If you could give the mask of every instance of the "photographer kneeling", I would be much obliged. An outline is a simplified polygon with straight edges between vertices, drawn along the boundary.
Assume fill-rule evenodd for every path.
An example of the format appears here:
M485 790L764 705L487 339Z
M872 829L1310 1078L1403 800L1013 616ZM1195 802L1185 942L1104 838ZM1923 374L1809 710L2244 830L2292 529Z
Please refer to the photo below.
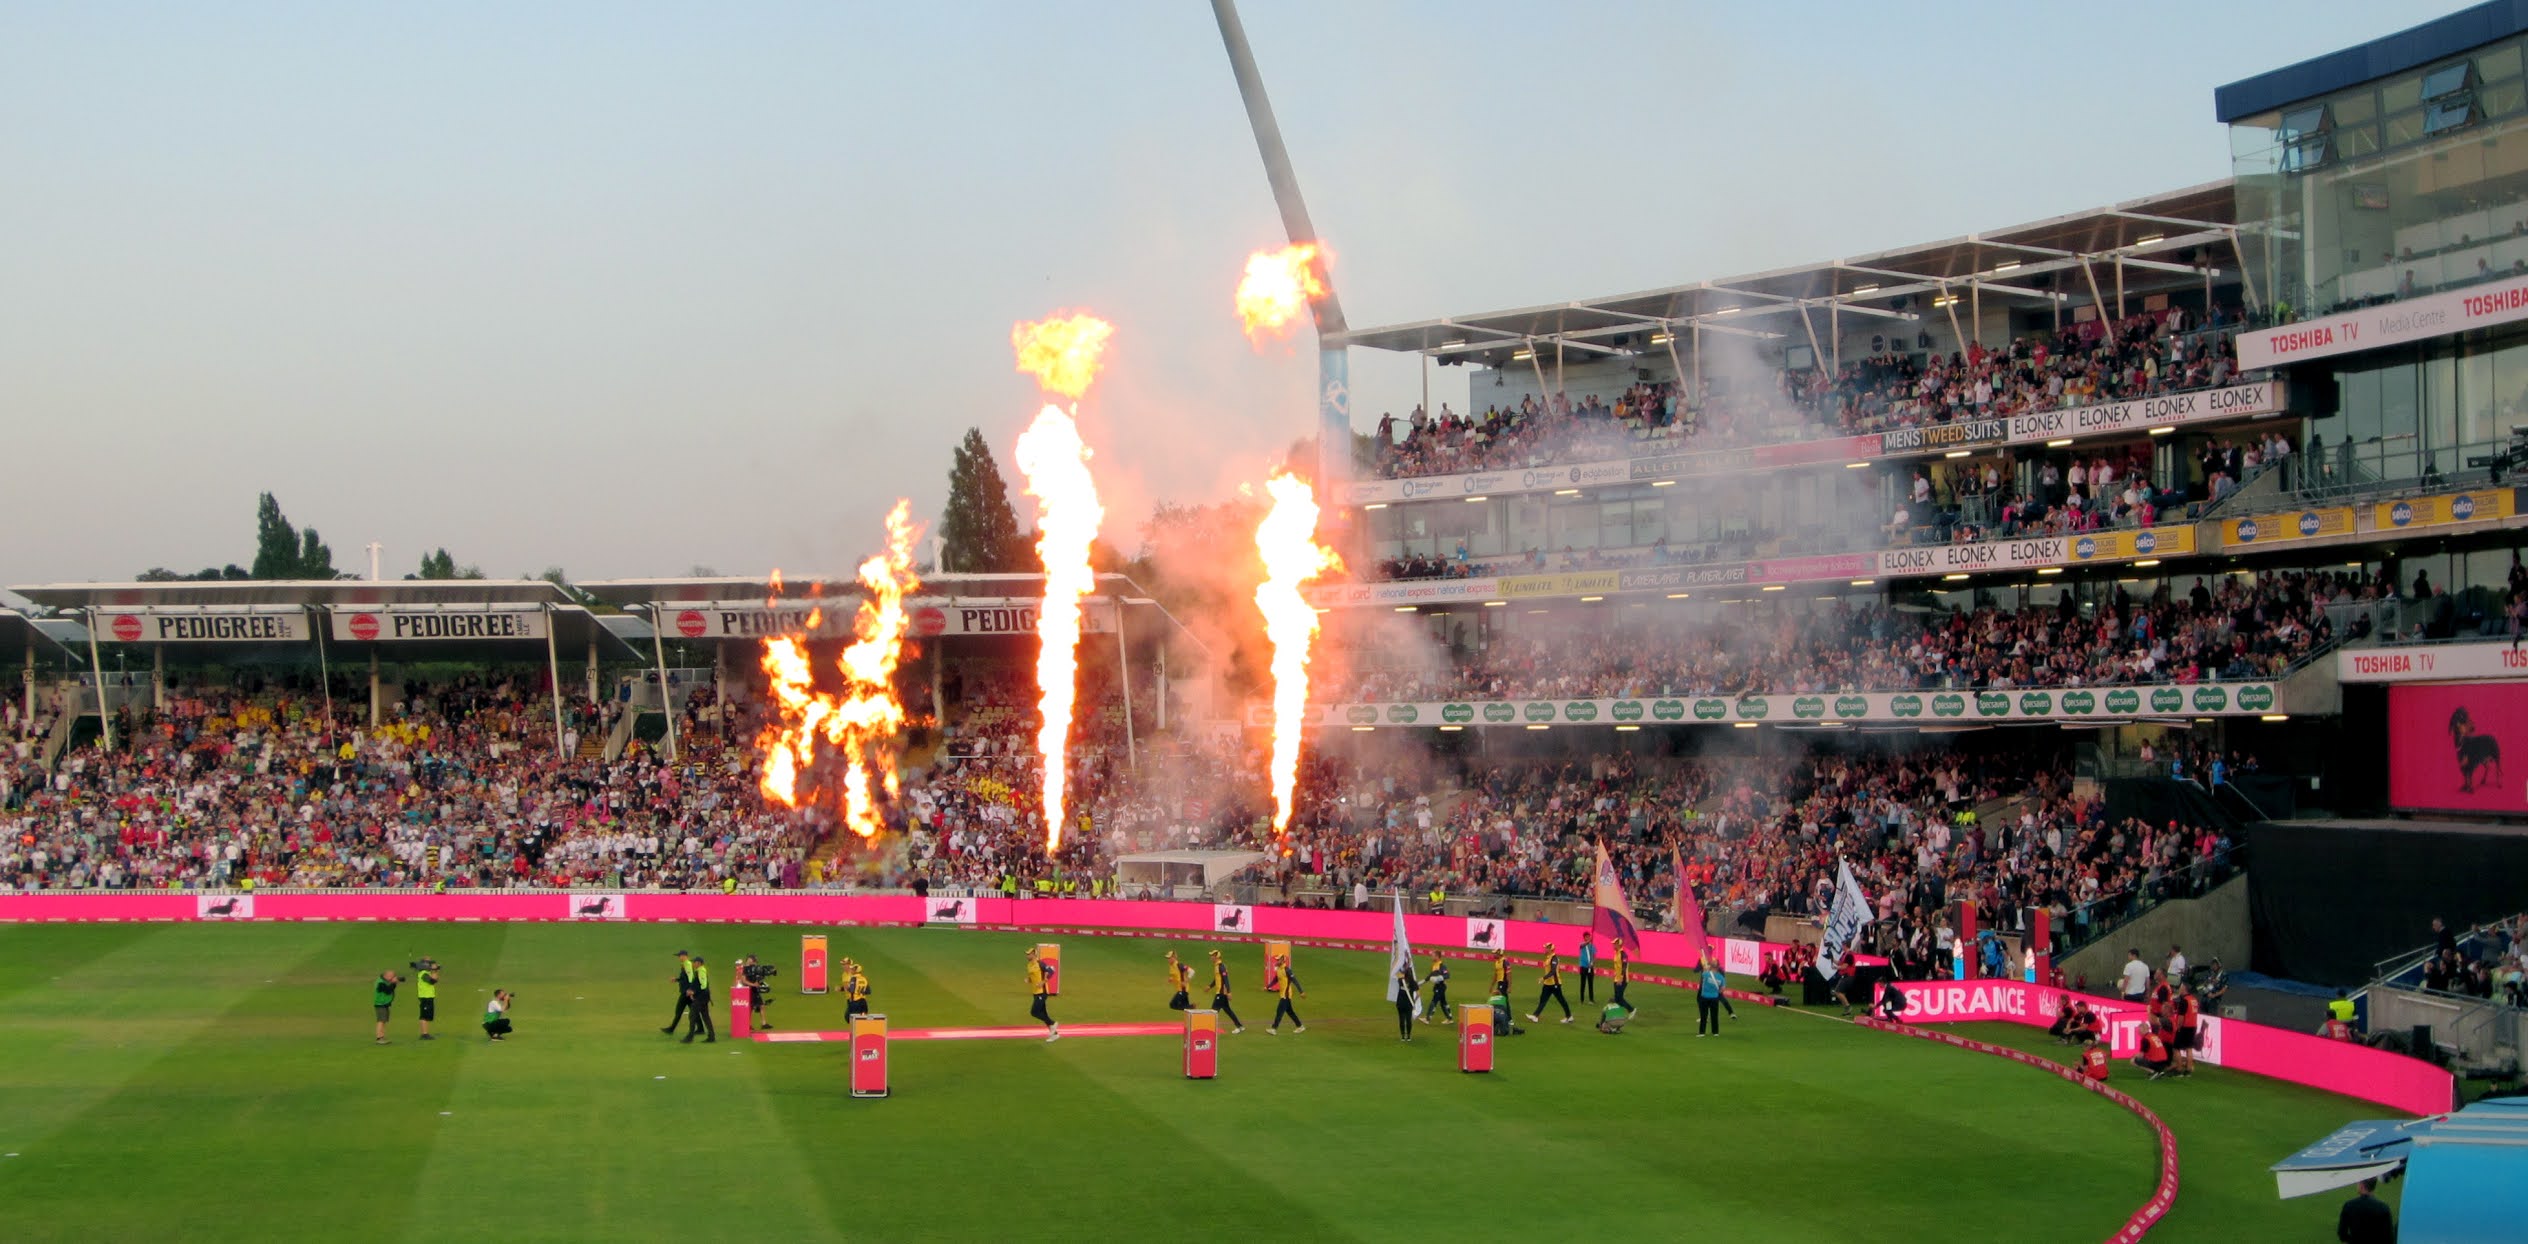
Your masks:
M1889 1023L1901 1023L1903 1014L1911 1007L1909 1001L1900 989L1891 981L1885 987L1877 1008L1879 1018Z
M514 1001L514 994L508 991L495 989L487 1005L482 1023L482 1027L491 1041L503 1041L513 1029L507 1013Z

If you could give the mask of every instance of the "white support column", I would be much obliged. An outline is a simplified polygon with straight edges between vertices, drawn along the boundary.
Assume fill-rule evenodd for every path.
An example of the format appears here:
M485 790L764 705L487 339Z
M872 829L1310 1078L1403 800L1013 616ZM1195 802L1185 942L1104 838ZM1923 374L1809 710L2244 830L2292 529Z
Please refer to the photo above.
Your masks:
M946 723L945 716L944 689L945 636L931 638L928 642L930 654L930 693L934 736L943 741Z
M2126 292L2125 267L2122 254L2118 253L2114 258L2114 274L2117 293L2116 304L2116 316L2119 321L2126 316Z
M1982 327L1980 309L1980 281L1969 281L1970 301L1969 321L1976 325L1974 343L1980 345L1982 333Z
M1840 301L1829 302L1829 330L1828 339L1830 351L1830 376L1840 372L1840 328L1839 323Z
M1168 707L1170 696L1170 685L1168 680L1166 636L1163 630L1157 644L1156 657L1157 685L1156 707L1157 715L1157 728L1163 733L1168 729Z
M1119 668L1119 679L1127 737L1128 764L1137 771L1137 743L1133 715L1128 646L1126 641L1124 607L1121 596L1116 596L1114 608Z
M2242 288L2250 311L2261 311L2258 292L2237 230L2233 228L2228 231L2228 238L2232 246L2234 255L2240 263Z
M650 620L653 631L654 656L656 663L658 693L666 720L666 737L669 761L680 759L680 744L678 726L663 649L664 605L653 601L649 606Z
M1955 306L1956 300L1943 283L1935 297L1935 301L1944 301L1946 313L1952 330L1955 351L1963 352L1967 340L1959 321Z
M592 706L599 702L599 671L598 644L592 632L587 644L586 665L586 695Z
M373 647L369 657L369 725L373 731L382 725L381 661L377 652Z
M86 619L97 708L101 720L103 743L107 750L113 750L114 744L110 705L97 637L97 629L100 624L99 612L92 608L87 611Z
M330 614L313 627L320 666L320 688L326 727L326 746L329 764L333 763L335 748L332 735L334 723L330 693L330 671L328 651L326 645L326 632L330 626Z
M34 719L38 662L35 647L30 643L25 652L23 679L23 705L24 719L31 725Z
M1534 348L1532 339L1529 339L1525 347L1529 355L1529 361L1540 392L1540 400L1550 401L1553 395L1548 386L1541 364L1541 360Z
M2100 318L2104 320L2108 313L2106 303L2094 274L2094 270L2086 254L2079 257L2085 281L2091 292L2094 305Z
M152 705L154 710L163 713L165 709L165 645L153 646L152 686Z
M559 680L555 612L549 603L544 607L547 636L549 691L551 700L555 750L557 758L567 761L568 757L563 750L563 733L562 695Z

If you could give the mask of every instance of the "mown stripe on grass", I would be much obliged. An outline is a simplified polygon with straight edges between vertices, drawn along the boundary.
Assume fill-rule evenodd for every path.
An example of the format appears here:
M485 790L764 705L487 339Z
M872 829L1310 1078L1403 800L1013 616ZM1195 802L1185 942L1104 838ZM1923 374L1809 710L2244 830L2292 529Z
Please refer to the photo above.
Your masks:
M1178 1120L1117 1095L1109 1086L1108 1062L1130 1064L1138 1075L1175 1079L1177 1046L1162 1039L1119 1041L905 1043L889 1050L896 1096L874 1100L848 1097L848 1060L841 1045L758 1045L751 1055L787 1136L825 1165L847 1234L885 1240L958 1239L1097 1240L1166 1237L1208 1224L1265 1220L1293 1239L1363 1238L1343 1217L1328 1217L1304 1190L1283 1189L1187 1140ZM895 937L835 947L867 965L880 1006L923 1025L1011 1021L1025 1015L1020 952L1027 939L1002 935L928 933L919 944ZM1086 943L1065 942L1065 965L1073 982L1055 1012L1082 1020L1110 1017L1131 998L1148 999L1151 989L1125 985L1159 980L1146 947L1131 957ZM939 976L912 967L901 948L915 945ZM957 1187L951 1197L907 1195L911 1188Z
M17 992L7 999L7 1022L0 1032L0 1151L23 1155L0 1170L0 1178L19 1183L60 1163L48 1144L53 1134L79 1121L225 1016L247 1007L262 984L318 953L338 934L328 929L226 930L231 936L200 936L182 925L47 927L42 962L64 967L64 980ZM76 949L68 955L58 949L66 942Z
M749 1063L762 1047L726 1035L725 983L734 975L735 943L724 931L667 926L594 945L584 930L562 925L518 925L485 983L517 992L516 1037L495 1046L479 1031L479 997L464 1018L459 1075L444 1108L452 1112L419 1171L424 1194L400 1222L407 1240L506 1238L513 1234L519 1206L531 1205L544 1235L584 1238L839 1239L814 1166L818 1154L789 1142ZM685 1044L656 1031L672 1006L672 949L699 949L712 961L720 1042Z
M400 1217L409 1207L455 1071L455 1048L413 1041L410 990L397 1005L397 1045L369 1045L369 987L380 968L403 965L412 950L411 934L396 925L169 925L163 936L137 945L175 979L124 985L126 999L208 1000L217 1010L178 1029L164 1029L163 1014L138 1014L118 1024L183 1038L156 1057L126 1064L124 1077L43 1144L52 1177L13 1188L13 1219L74 1239L330 1239ZM433 951L456 961L484 961L507 933L499 924L432 932ZM149 1196L119 1196L136 1138L149 1138Z
M91 963L168 928L164 925L133 923L50 926L0 923L0 1007L7 1007L21 992L55 986L85 988L82 972Z

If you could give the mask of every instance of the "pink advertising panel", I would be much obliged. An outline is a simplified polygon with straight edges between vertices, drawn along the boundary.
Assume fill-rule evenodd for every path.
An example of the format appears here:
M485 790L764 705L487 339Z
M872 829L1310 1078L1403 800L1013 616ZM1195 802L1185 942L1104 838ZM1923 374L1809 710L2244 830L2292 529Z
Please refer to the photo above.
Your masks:
M2392 805L2408 809L2528 814L2528 682L2400 684L2389 688L2390 796ZM2507 778L2504 761L2522 764L2522 778Z
M2306 1085L2386 1105L2418 1115L2444 1112L2452 1107L2454 1083L2450 1073L2423 1061L2355 1044L2234 1020L2206 1019L2201 1060L2207 1064ZM2003 1022L2049 1027L2067 998L2080 998L2108 1019L2110 1051L2119 1059L2133 1056L2147 1013L2118 1001L2010 981L1902 982L1909 1006L1906 1023Z

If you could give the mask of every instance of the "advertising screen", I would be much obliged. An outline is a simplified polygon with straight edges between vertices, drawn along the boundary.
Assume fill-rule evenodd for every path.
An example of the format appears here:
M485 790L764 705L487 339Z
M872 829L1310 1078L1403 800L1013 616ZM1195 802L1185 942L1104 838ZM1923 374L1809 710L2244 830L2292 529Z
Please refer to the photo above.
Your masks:
M2528 682L2396 685L2390 688L2390 803L2405 809L2528 814ZM2508 777L2503 764L2514 759L2523 765L2521 777Z

